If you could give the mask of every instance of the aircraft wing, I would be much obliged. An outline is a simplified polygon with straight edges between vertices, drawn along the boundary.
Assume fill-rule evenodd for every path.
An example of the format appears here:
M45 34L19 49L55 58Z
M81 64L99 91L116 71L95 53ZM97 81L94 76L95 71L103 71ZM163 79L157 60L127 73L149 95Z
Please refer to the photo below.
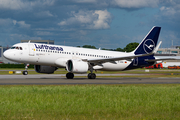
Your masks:
M81 60L86 61L92 63L100 63L111 62L115 63L115 61L122 60L129 60L139 57L148 56L152 55L156 53L159 47L162 42L161 40L160 42L152 52L147 54L139 54L135 55L134 53L127 53L127 56L123 56L119 57L108 58L94 59L83 59Z
M83 61L86 61L92 63L101 63L110 62L114 62L120 60L127 60L139 57L152 55L152 53L150 54L146 54L132 55L118 57L110 58L94 59L83 59Z

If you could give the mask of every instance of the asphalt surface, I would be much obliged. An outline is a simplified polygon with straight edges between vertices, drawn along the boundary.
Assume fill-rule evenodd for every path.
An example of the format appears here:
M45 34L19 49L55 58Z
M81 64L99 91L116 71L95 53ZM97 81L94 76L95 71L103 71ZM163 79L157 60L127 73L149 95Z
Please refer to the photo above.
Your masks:
M55 74L51 74L49 75L45 74L43 75L25 75L27 76L21 75L0 75L0 85L67 85L86 84L180 84L180 78L148 78L128 77L130 78L124 77L110 77L112 78L106 77L99 77L95 79L87 79L86 77L82 77L87 75L85 74L83 74L79 75L73 79L66 79L65 74L61 74L59 75ZM103 76L117 76L117 74L103 74ZM101 76L99 75L97 74L97 76ZM136 75L139 76L139 74Z

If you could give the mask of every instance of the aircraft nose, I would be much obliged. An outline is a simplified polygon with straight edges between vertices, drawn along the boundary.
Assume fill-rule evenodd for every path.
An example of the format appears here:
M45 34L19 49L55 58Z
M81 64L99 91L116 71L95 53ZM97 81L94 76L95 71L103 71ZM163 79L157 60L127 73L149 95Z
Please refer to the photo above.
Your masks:
M3 54L3 56L7 59L11 59L12 54L11 53L9 50L6 50Z
M3 55L7 60L8 58L8 51L5 51L3 54Z

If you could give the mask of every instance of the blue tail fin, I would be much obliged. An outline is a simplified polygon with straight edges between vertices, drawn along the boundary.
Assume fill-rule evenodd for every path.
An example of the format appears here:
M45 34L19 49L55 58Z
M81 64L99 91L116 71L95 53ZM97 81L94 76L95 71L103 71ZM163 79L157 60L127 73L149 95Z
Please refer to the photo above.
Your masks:
M138 46L134 51L133 51L135 55L140 54L146 54L151 53L154 49L156 47L160 32L161 28L162 27L155 27L157 26L153 27L150 31Z

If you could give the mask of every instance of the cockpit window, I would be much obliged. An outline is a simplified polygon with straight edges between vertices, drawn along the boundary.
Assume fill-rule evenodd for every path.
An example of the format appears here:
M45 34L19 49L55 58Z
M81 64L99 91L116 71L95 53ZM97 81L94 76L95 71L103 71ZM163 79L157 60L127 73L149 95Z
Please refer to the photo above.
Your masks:
M15 49L17 47L12 46L14 47L11 47L11 49Z
M13 49L22 50L22 47L14 46L10 48Z

